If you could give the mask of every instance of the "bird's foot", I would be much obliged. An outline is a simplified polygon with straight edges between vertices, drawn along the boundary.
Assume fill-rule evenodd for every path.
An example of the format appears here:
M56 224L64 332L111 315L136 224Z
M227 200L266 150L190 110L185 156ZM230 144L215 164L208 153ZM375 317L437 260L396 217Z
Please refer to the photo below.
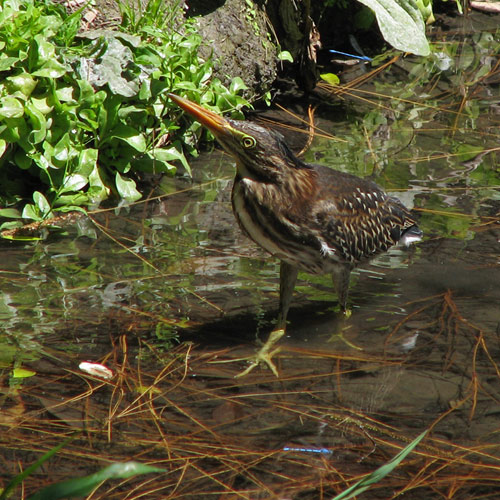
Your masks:
M340 340L344 343L351 348L358 350L362 350L362 348L354 344L344 337L344 331L347 331L351 326L347 320L351 317L352 312L351 309L341 308L341 314L336 319L334 325L333 332L327 342L334 342Z
M276 377L280 377L278 371L272 360L272 357L279 352L281 348L279 347L273 349L273 346L282 338L285 333L285 328L280 328L272 331L270 334L268 339L255 356L246 359L251 362L248 367L243 371L235 376L235 378L239 378L248 374L261 363L266 363Z

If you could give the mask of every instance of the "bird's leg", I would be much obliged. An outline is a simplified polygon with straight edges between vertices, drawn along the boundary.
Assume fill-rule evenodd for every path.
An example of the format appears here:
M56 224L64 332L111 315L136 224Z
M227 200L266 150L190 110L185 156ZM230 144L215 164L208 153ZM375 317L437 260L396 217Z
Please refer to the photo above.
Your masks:
M251 360L250 365L241 373L235 377L240 377L246 375L262 362L266 363L277 378L278 372L276 367L272 361L272 357L281 349L279 347L272 349L275 344L282 338L285 333L286 327L286 320L292 297L298 273L298 268L281 260L280 267L280 296L278 320L276 326L271 332L268 339Z
M351 310L347 307L347 303L350 279L351 268L347 266L338 266L332 273L332 277L338 297L341 312L341 316L336 318L335 323L334 331L330 337L329 342L339 338L352 348L358 349L360 348L351 343L343 337L343 331L345 327L346 320L350 318L351 314Z
M346 266L338 266L332 273L332 277L336 290L340 307L342 313L346 318L350 317L351 313L350 309L347 308L347 301L349 288L351 267Z

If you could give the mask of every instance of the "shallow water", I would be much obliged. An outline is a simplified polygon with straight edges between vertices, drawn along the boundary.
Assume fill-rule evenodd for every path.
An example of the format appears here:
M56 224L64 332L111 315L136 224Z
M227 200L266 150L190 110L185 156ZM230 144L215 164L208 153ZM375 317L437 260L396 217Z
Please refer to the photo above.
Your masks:
M2 416L5 478L13 474L19 456L25 467L75 428L85 432L53 458L50 481L87 474L111 460L139 460L163 466L170 473L150 484L134 481L100 490L95 498L124 498L123 491L150 492L148 498L328 498L346 486L347 479L376 469L419 433L432 426L432 433L414 461L375 490L371 498L390 498L408 485L416 470L423 471L409 498L439 498L456 488L453 498L492 498L498 485L499 441L500 203L498 160L499 93L497 68L471 85L485 56L478 42L476 59L463 48L455 60L468 56L472 62L437 81L418 81L414 60L404 60L362 87L363 92L314 100L316 136L303 158L371 178L417 211L425 240L409 248L396 248L353 273L350 292L353 314L347 322L339 319L329 277L300 274L289 317L290 323L275 360L281 376L277 380L266 367L258 367L248 377L234 379L255 349L257 337L265 339L275 319L278 297L278 265L240 233L231 211L229 198L234 167L231 159L217 151L203 154L191 164L194 175L150 180L144 187L149 199L129 207L93 213L35 243L1 242L3 259L0 274ZM80 372L77 365L84 360L106 363L117 375L106 383ZM308 101L282 98L286 108L305 118ZM253 117L297 124L276 109ZM283 130L296 151L305 144L305 134ZM411 95L402 95L401 74L417 81ZM471 87L467 101L459 88L460 78ZM12 368L25 368L33 373L15 375Z

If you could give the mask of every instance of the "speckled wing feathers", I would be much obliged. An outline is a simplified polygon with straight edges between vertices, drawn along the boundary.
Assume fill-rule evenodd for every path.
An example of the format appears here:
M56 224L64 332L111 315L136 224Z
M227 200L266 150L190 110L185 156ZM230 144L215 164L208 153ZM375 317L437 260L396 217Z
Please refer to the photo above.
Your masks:
M378 254L387 250L401 239L404 232L415 225L415 221L410 213L398 199L388 196L374 183L354 177L348 174L335 173L340 181L334 184L324 183L318 194L318 198L329 202L316 204L315 218L321 228L321 236L324 241L322 248L325 255L330 252L331 256L344 261L353 265L371 258ZM321 178L326 182L331 177L322 170L318 169Z

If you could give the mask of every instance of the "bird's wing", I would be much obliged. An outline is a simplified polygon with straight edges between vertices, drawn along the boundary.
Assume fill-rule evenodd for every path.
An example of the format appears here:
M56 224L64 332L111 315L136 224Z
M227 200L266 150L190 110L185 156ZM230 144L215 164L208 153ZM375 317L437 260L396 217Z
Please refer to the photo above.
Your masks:
M351 175L337 172L335 176L322 173L323 181L317 195L315 215L323 239L322 246L327 254L329 250L336 256L340 255L345 261L354 264L361 261L369 259L386 250L398 242L406 231L415 225L415 221L406 207L397 199L389 196L374 183Z

